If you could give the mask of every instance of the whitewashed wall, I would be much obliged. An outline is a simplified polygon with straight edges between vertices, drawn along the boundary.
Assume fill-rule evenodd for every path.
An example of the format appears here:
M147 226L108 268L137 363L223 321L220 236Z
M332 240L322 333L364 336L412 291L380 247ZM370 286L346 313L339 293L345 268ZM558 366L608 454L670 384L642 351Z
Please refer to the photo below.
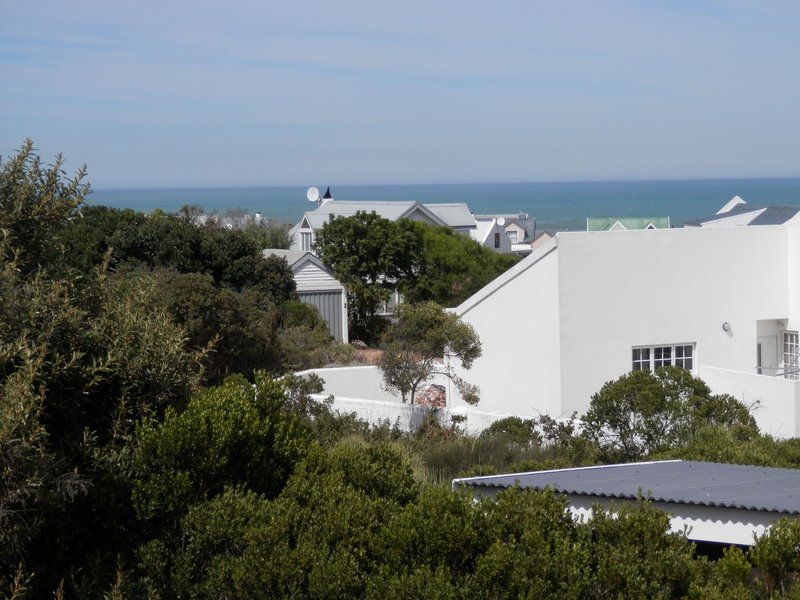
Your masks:
M476 360L470 370L456 369L459 375L480 387L480 409L484 411L520 415L535 415L541 413L560 415L560 372L558 304L558 256L555 250L555 241L550 240L495 281L507 281L488 297L461 315L462 320L473 325L476 329L482 343L482 357ZM457 398L453 406L464 406L464 402ZM457 396L454 389L450 396Z
M606 382L631 370L631 346L696 342L696 364L754 373L756 364L756 320L787 318L789 311L787 228L778 226L749 227L693 228L647 231L591 232L558 234L561 379L563 413L588 409L590 397ZM731 333L722 330L724 321L731 325Z
M730 394L751 407L757 402L758 406L752 413L761 431L779 438L796 437L800 434L800 382L780 377L770 377L713 367L701 366L698 373L699 377L705 381L714 392Z
M429 408L403 403L400 398L382 389L382 376L379 369L373 366L312 369L295 373L300 376L316 374L325 381L323 393L313 396L316 401L325 401L330 395L334 396L332 408L340 413L353 413L373 425L388 421L392 424L397 423L404 430L413 432L431 412ZM495 421L513 415L506 413L484 410L482 403L475 407L462 404L456 407L450 406L434 412L443 424L449 423L453 415L465 416L464 430L470 433L478 433ZM442 384L447 383L439 376L432 382Z
M800 330L800 214L798 214L786 225L787 233L787 251L788 259L790 312L789 317L788 328L794 330Z
M638 231L562 233L486 287L481 301L468 300L454 311L475 327L483 345L483 357L477 360L472 370L460 373L481 388L481 409L512 414L546 413L556 417L585 412L593 395L607 382L631 370L631 347L641 345L696 343L695 368L699 365L754 373L756 364L756 320L783 319L798 314L795 298L800 298L799 252L789 256L800 245L785 226L696 228ZM721 329L724 322L731 324L731 333ZM790 281L794 306L790 308Z

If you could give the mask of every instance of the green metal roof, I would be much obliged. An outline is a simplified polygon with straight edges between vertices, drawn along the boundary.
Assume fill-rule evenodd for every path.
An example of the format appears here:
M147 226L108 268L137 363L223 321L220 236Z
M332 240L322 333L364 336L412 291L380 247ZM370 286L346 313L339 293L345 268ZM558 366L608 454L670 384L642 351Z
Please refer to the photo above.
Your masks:
M670 228L670 220L667 215L662 217L614 217L610 218L602 217L591 217L587 218L587 231L609 231L617 222L627 230L641 230L645 229L650 225L657 229L665 229Z

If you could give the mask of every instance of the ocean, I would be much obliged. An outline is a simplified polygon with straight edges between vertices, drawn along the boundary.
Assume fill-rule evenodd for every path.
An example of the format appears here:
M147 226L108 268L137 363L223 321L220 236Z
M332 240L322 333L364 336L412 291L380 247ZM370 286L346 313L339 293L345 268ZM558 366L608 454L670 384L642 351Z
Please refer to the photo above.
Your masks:
M775 179L740 179L535 183L438 184L416 185L344 185L331 187L333 198L343 200L417 200L423 202L465 202L474 213L490 214L524 212L537 219L537 230L584 230L586 217L669 216L673 226L680 226L684 221L712 215L732 197L738 195L751 204L777 204L800 205L800 178ZM186 204L201 205L206 211L242 208L275 220L293 223L314 206L306 200L306 187L232 187L228 188L119 189L94 190L87 201L91 203L150 212L158 208L171 213ZM324 194L326 185L317 185Z

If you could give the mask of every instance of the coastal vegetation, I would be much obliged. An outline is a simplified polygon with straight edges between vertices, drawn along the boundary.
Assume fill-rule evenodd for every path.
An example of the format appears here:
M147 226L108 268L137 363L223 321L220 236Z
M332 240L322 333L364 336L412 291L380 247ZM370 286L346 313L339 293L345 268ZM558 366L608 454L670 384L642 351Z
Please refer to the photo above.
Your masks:
M593 399L583 427L550 419L498 421L477 437L434 419L408 434L387 423L374 427L309 398L322 390L319 379L281 376L315 352L332 355L341 350L322 331L318 315L296 301L286 262L263 259L256 244L239 232L195 227L178 216L86 207L84 172L67 179L59 161L45 167L28 144L0 166L0 474L0 589L11 598L274 598L414 598L619 597L770 598L800 594L800 526L796 520L779 523L748 552L732 548L716 561L703 557L682 535L669 532L668 517L642 500L637 506L597 512L590 523L573 521L557 493L510 490L478 502L449 486L453 476L592 464L625 459L676 457L800 468L800 444L760 434L743 406L730 397L712 395L702 383L678 369L626 376L605 386ZM443 318L437 307L428 306L412 325ZM401 322L395 340L409 339L415 329ZM465 336L472 357L477 347Z
M517 257L499 254L450 229L402 219L395 221L383 218L374 213L359 212L351 217L334 217L317 232L315 251L347 288L351 327L354 335L368 343L379 343L386 320L376 317L379 308L397 290L408 303L433 302L445 307L455 307L517 262Z

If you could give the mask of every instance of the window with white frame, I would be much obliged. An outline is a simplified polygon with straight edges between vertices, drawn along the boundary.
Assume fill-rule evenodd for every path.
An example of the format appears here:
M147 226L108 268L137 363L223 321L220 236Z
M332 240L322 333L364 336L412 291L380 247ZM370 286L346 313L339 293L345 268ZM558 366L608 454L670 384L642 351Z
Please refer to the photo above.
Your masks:
M797 331L783 331L783 350L784 378L796 380L800 379L800 337Z
M652 371L651 364L651 350L648 346L643 348L633 348L633 371Z
M690 371L694 371L694 344L676 344L672 345L645 346L632 348L632 371L641 371L652 372L661 367L672 365L680 367Z
M301 232L301 247L302 251L310 251L312 242L312 232Z
M507 234L511 243L517 243L518 241L518 233L517 231L512 229L512 230L507 231Z

